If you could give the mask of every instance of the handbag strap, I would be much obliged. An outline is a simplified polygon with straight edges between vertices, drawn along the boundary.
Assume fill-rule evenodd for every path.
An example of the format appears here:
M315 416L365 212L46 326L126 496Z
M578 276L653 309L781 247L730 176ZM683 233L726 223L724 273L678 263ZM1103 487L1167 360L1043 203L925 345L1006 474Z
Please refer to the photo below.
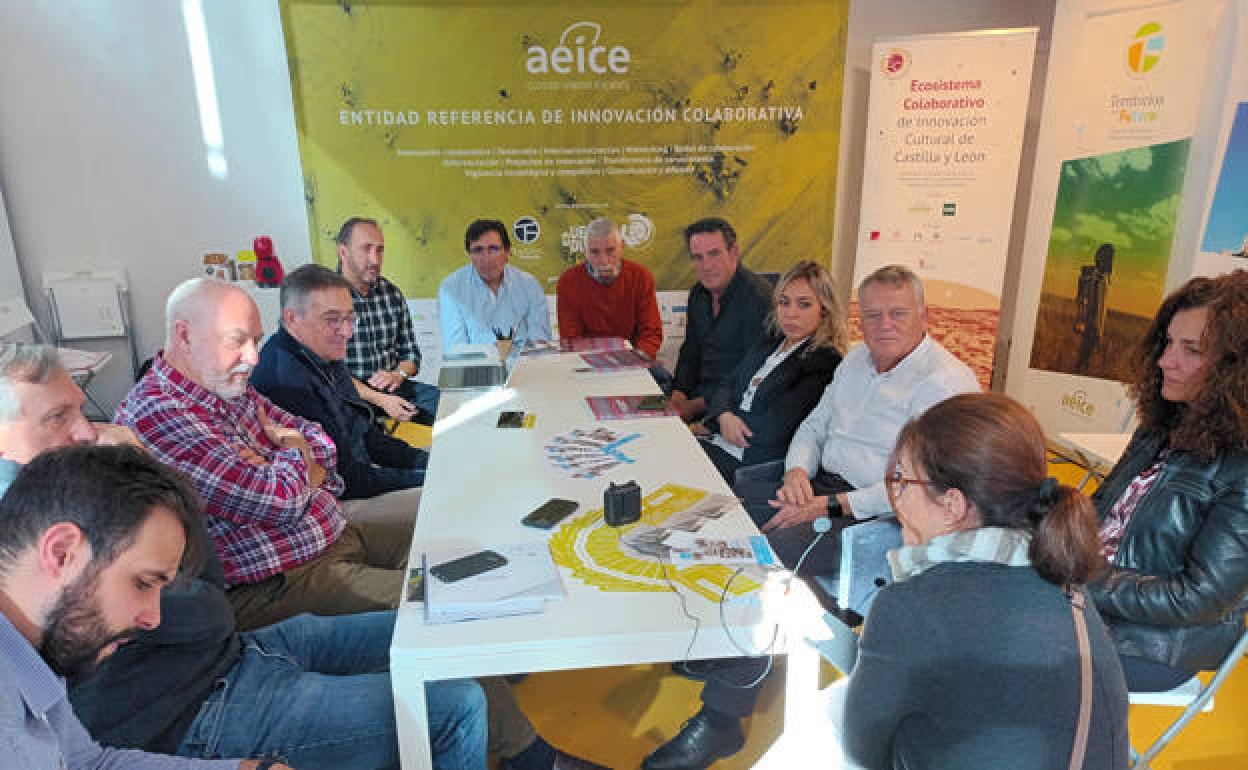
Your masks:
M1093 688L1090 646L1086 622L1084 615L1085 597L1081 589L1073 589L1069 595L1080 659L1080 700L1078 717L1069 766L1070 770L1082 770L1089 736Z

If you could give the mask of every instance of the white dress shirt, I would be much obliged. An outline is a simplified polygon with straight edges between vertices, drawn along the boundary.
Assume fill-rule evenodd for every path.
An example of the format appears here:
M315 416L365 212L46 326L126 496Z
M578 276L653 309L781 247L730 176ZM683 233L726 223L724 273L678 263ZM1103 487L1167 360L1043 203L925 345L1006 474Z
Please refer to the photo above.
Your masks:
M820 468L839 475L857 488L848 494L849 505L857 519L892 514L883 480L889 455L904 424L933 405L959 393L981 391L972 370L927 335L918 346L888 372L878 372L865 345L857 345L843 359L815 409L804 420L792 440L786 458L786 470L803 467L812 479Z
M510 336L518 343L552 339L548 307L543 289L534 276L509 265L505 266L502 280L497 295L482 280L473 265L469 263L446 277L439 288L439 315L444 349L467 344L492 344L497 340L496 332Z

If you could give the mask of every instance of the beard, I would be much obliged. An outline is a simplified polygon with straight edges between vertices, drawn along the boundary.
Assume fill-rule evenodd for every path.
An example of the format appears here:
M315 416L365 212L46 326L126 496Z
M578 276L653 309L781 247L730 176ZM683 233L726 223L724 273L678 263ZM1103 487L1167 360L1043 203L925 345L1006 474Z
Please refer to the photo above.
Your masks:
M48 616L39 652L43 659L56 674L72 681L81 680L93 674L102 662L101 652L111 644L132 638L143 630L135 627L114 633L109 631L96 595L99 582L99 569L91 569L65 588Z
M241 364L234 367L220 377L212 377L208 384L208 389L224 400L233 400L239 397L246 391L248 384L248 376L252 367L246 364ZM244 375L240 383L234 381L234 375Z

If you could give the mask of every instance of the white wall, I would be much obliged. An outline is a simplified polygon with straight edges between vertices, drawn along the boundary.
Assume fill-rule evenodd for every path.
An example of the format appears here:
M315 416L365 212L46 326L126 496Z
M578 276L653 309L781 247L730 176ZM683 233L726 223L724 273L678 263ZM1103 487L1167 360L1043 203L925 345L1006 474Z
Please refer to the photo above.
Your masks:
M202 253L249 248L254 235L269 234L287 266L308 261L310 251L285 52L276 0L203 0L229 169L224 180L211 176L206 162L181 3L173 0L78 0L74 2L0 3L0 95L0 188L5 191L14 243L35 313L46 313L41 297L44 271L80 270L111 263L128 269L141 358L153 354L163 343L163 301L173 285L197 273ZM103 343L121 355L102 377L96 392L111 403L122 397L132 381L124 346Z
M255 234L270 234L288 267L308 260L307 223L278 0L203 0L229 169L226 179L214 179L206 165L181 3L176 0L79 0L67 2L0 3L0 96L0 188L6 192L14 242L34 311L42 314L42 274L51 270L82 270L97 264L122 264L129 274L141 358L150 355L162 344L163 299L177 282L196 273L200 254L246 248ZM1038 25L1044 51L1052 16L1053 0L853 0L850 9L833 260L844 287L851 276L865 131L870 43L874 36ZM128 366L114 364L96 392L115 402L129 386ZM1027 200L1029 178L1020 179L1019 200ZM1029 171L1032 159L1025 148L1023 168ZM1042 60L1035 69L1042 83Z
M1007 357L1003 350L1009 331L1006 325L1013 317L1016 287L1012 277L1017 275L1030 196L1031 175L1047 64L1047 55L1056 0L851 0L847 40L839 162L835 211L835 239L831 259L841 288L848 297L851 285L860 213L859 200L862 178L871 66L870 48L875 37L1034 26L1039 28L1031 98L1028 112L1002 300L1002 326L998 348L996 382Z

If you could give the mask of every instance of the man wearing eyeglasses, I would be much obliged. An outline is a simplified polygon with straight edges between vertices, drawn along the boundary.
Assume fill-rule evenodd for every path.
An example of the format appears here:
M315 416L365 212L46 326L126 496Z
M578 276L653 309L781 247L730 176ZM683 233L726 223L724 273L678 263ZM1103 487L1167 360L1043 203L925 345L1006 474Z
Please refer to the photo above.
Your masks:
M357 321L348 348L346 362L360 397L384 411L392 418L432 424L440 395L437 387L412 379L419 373L421 358L406 301L400 289L381 275L385 246L382 231L375 220L353 216L343 224L336 238L340 272L350 282Z
M469 225L463 238L470 262L447 276L439 286L439 313L443 347L448 350L458 345L475 344L491 344L503 338L517 344L533 341L547 341L552 338L546 295L535 277L510 265L511 243L506 226L500 221L479 219Z
M383 432L375 423L371 406L359 396L344 361L356 318L349 283L342 275L322 266L309 263L287 274L281 288L281 326L266 342L251 376L251 384L274 404L291 413L320 424L337 448L337 470L345 484L342 500L365 499L422 486L429 454ZM385 507L413 518L419 499L414 495L393 496Z
M910 269L893 264L879 269L864 278L858 289L864 343L847 353L815 409L806 417L790 444L782 486L778 490L775 479L740 482L734 487L754 521L762 528L781 561L793 568L805 553L800 575L809 577L839 572L841 529L857 520L891 514L886 481L887 461L903 425L935 404L958 393L979 391L979 385L970 369L926 334L927 319L921 280ZM685 723L680 732L643 761L643 770L698 770L739 751L745 742L740 720L753 712L767 658L741 658L690 669L692 674L706 678L700 711ZM817 535L810 523L831 516L832 527L812 550L805 552ZM817 596L821 590L811 581Z
M927 315L921 279L905 266L889 265L874 271L861 282L858 292L864 344L848 352L815 409L805 419L789 445L783 485L768 496L764 490L749 489L751 514L764 532L769 532L780 557L793 564L814 536L808 523L825 515L834 518L834 529L854 521L893 513L884 481L888 456L903 425L937 403L959 393L977 391L981 389L971 369L926 334ZM810 574L834 574L839 568L839 537L826 537L804 563Z

